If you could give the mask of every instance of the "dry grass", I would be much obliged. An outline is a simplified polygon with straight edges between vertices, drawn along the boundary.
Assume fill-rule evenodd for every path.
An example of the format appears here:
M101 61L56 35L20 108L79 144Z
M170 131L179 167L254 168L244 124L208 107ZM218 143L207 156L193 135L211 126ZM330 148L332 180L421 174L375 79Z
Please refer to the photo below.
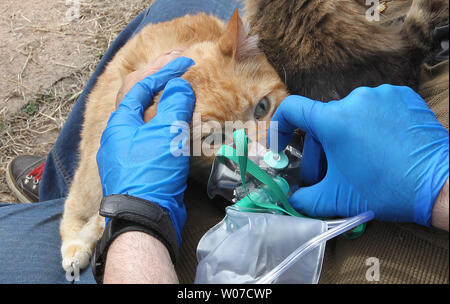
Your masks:
M4 177L7 164L13 158L18 155L29 154L44 156L48 153L55 141L75 101L82 91L89 77L107 48L114 40L117 35L136 15L149 6L153 0L142 1L136 0L87 0L81 2L81 18L75 22L64 24L58 29L53 29L34 27L29 27L32 32L47 31L57 31L65 37L73 35L80 37L79 42L83 47L87 47L92 55L92 60L80 68L75 68L71 76L57 81L49 88L41 92L36 92L36 97L31 100L23 110L13 114L8 114L4 109L0 111L0 202L8 202L16 200L9 190ZM25 72L26 66L19 72L19 76ZM23 53L23 48L16 50ZM32 60L32 56L28 55L29 60ZM32 48L27 49L32 53Z

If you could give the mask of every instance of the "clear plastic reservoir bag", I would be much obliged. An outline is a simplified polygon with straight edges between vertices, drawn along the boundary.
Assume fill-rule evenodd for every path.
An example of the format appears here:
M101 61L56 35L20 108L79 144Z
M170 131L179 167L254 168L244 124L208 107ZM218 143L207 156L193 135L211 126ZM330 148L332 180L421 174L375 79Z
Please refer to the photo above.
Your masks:
M216 284L225 283L255 283L278 265L293 252L303 244L328 230L327 222L319 220L267 213L249 213L236 210L229 206L226 210L226 216L222 221L207 232L198 244L197 253L198 264L195 283L212 283ZM323 242L295 263L271 283L291 283L314 284L319 280L326 242Z

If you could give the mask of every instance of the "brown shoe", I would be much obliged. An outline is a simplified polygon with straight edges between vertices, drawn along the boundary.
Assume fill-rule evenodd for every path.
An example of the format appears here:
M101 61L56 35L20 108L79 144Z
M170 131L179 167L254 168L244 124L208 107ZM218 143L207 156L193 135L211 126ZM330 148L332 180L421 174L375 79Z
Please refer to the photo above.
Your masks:
M8 165L6 176L7 183L10 189L21 203L33 203L39 201L39 186L44 168L45 164L45 158L28 155L19 156L12 160Z

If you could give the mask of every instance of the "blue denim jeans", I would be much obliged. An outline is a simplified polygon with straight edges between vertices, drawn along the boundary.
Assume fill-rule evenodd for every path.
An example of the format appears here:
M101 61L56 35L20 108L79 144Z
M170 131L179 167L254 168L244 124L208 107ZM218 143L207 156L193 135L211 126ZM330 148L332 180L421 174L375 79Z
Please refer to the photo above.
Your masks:
M80 140L80 134L87 97L107 64L124 44L147 24L167 21L188 14L203 12L214 15L224 20L229 20L235 8L242 9L238 1L206 0L159 0L135 18L120 34L105 54L73 108L53 148L49 153L40 187L40 203L23 205L13 204L0 204L0 283L69 283L73 280L67 280L66 274L61 265L59 224L63 209L64 201L78 163L78 147ZM77 283L95 283L91 270L89 268L81 272Z

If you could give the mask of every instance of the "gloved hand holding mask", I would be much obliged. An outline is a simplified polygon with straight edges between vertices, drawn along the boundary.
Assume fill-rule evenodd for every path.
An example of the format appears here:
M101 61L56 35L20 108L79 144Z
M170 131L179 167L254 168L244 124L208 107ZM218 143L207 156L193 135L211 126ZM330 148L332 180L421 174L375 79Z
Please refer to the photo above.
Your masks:
M410 88L386 85L375 88L358 88L342 100L323 103L298 96L290 96L278 108L273 118L273 122L278 122L278 126L272 123L269 133L269 142L278 136L278 149L283 150L289 142L294 130L298 127L307 133L312 143L320 143L326 156L327 164L327 172L323 180L309 187L301 188L290 197L290 203L300 212L313 217L347 217L354 216L368 210L375 211L375 219L396 222L413 222L426 226L430 225L433 206L436 198L449 176L449 133L438 121L423 99ZM313 144L303 152L321 156L321 149L311 149ZM315 159L310 155L304 155L304 163L306 167L305 159ZM312 173L318 170L305 170Z

